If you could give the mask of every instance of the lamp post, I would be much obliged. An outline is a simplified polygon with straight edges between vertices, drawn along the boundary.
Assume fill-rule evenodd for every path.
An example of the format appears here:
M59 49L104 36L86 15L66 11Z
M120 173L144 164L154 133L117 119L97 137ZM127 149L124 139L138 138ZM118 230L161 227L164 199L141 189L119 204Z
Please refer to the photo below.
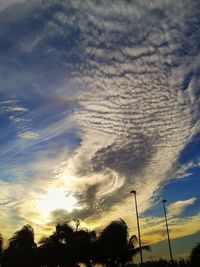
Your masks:
M143 263L143 258L141 246L141 242L140 231L139 219L138 212L137 203L136 192L137 191L133 190L129 193L133 193L135 198L135 205L136 213L137 221L138 235L139 242L140 252L140 256L141 266Z
M168 239L169 249L171 262L173 263L173 260L172 253L170 240L169 231L167 217L165 203L168 201L166 200L162 200L164 212L165 217L166 227Z

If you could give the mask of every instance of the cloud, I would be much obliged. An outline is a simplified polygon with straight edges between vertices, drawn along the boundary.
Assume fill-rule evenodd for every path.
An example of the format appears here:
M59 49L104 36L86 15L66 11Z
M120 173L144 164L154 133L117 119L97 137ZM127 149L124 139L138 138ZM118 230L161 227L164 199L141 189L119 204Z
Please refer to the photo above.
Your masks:
M34 227L37 241L44 235L48 234L54 229L54 225L50 221L43 206L44 205L46 196L48 196L48 192L53 192L60 189L63 194L69 194L68 190L64 188L63 180L56 179L60 172L60 167L64 166L65 161L68 156L68 152L66 147L57 151L51 145L48 149L38 152L36 158L30 162L26 160L19 164L12 164L12 172L2 172L1 171L0 184L2 191L0 198L1 214L2 218L0 225L1 230L6 242L11 237L14 232L25 224L30 224ZM48 204L51 205L52 197L51 193ZM41 213L41 207L45 211ZM7 177L8 173L12 177ZM42 202L40 204L40 200L45 200ZM63 203L59 204L63 207ZM65 174L65 179L67 178Z
M175 216L179 215L188 207L194 204L196 200L196 198L194 197L186 200L180 201L175 202L169 205L168 210L171 215L175 215Z
M21 105L20 104L18 100L14 99L15 100L9 100L1 101L0 104L1 104L0 113L3 114L7 115L8 114L14 114L12 113L19 114L23 114L23 113L28 111L29 110L25 107Z
M166 229L164 217L146 217L148 218L143 218L141 221L142 237L144 243L147 244L152 244L166 239ZM168 218L168 219L170 234L171 239L180 238L178 237L188 236L192 234L197 233L199 230L198 221L200 217L200 216L199 212L195 215L182 218L178 216L174 218Z
M193 173L191 169L200 167L199 159L198 157L193 161L189 161L185 163L180 163L177 161L171 168L168 173L168 176L172 178L173 179L180 179L188 177L192 175Z
M26 132L18 133L18 135L20 138L29 139L38 139L39 137L39 135L38 134L31 131L24 131Z
M17 4L21 2L26 2L23 0L2 0L0 4L0 11L4 10L5 9L14 4Z
M76 175L93 177L103 170L118 172L123 180L119 198L115 195L119 195L118 190L104 197L108 207L112 208L117 202L128 197L128 191L130 187L135 187L139 192L142 203L142 210L148 206L144 204L168 177L168 172L192 134L193 130L192 125L194 110L198 110L197 101L190 101L189 91L186 90L183 94L184 101L178 101L179 92L182 92L182 86L185 78L179 82L174 75L180 70L181 75L190 71L178 56L175 51L182 51L183 34L177 40L174 32L178 31L174 24L167 25L166 20L169 15L169 10L165 7L165 11L157 9L148 10L140 8L136 3L134 7L138 16L127 17L126 9L118 7L114 4L102 14L103 6L96 8L91 4L89 8L93 8L97 18L89 16L89 23L90 31L94 30L95 40L93 43L84 31L85 39L90 40L90 44L87 50L87 62L82 61L81 75L74 76L81 84L85 83L88 89L80 97L80 108L75 115L75 119L83 130L81 146L77 150L74 157L68 162L69 169L73 168ZM121 13L120 19L127 27L118 27L118 21L117 16L120 9ZM161 28L157 29L156 22L159 16L162 16ZM180 17L187 25L188 16L183 12ZM145 12L152 12L150 18L144 20ZM96 35L95 30L96 26L101 31L101 35ZM142 186L148 189L148 194L142 190ZM137 25L134 30L128 25ZM173 67L176 61L180 68ZM103 17L107 23L100 22ZM148 27L143 28L144 25L152 25ZM133 36L130 31L135 32ZM119 38L123 38L124 42Z

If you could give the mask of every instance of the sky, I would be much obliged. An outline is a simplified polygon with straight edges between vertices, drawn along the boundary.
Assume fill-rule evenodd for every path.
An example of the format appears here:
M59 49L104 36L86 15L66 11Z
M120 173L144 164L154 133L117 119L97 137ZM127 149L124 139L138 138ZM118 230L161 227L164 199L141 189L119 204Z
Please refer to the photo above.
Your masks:
M140 219L142 244L152 244L153 251L146 257L169 257L163 213L162 200L166 199L167 210L174 257L187 256L200 237L199 227L200 213L200 79L200 2L193 0L134 0L130 1L92 0L29 0L0 0L0 7L0 189L0 231L6 240L24 224L30 224L34 227L36 240L50 233L56 224L79 218L82 226L100 231L111 221L120 218L126 221L131 233L137 234L134 200L131 190L136 189Z

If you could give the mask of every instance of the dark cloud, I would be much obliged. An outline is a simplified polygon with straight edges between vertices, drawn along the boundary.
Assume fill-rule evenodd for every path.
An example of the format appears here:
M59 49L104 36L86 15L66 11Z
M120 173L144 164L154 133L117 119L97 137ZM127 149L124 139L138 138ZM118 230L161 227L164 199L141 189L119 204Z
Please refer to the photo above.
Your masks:
M122 175L127 177L137 173L146 165L148 165L148 161L150 160L153 155L153 141L147 135L146 137L141 133L133 137L127 137L125 142L121 142L121 139L108 146L102 148L96 152L91 160L92 166L95 172L101 171L108 168L117 172ZM136 139L139 143L139 146L135 146Z

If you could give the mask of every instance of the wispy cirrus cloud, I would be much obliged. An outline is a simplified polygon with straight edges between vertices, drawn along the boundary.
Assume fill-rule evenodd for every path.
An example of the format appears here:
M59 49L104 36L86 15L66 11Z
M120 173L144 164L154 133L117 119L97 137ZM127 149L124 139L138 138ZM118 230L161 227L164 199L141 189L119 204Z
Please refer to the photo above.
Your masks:
M38 139L39 137L40 136L36 133L32 131L24 131L26 132L22 132L18 133L18 135L20 138L29 139Z

